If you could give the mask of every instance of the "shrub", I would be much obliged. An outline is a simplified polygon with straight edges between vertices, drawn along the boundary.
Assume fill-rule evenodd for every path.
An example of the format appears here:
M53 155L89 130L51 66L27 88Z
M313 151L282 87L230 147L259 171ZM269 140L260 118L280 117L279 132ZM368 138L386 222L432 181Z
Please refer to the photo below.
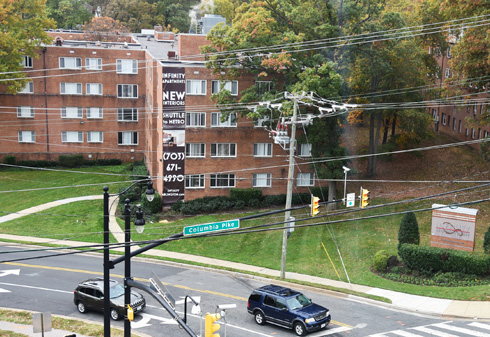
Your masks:
M400 246L405 243L418 245L420 242L420 237L418 223L415 215L412 211L404 215L401 221L399 229L398 238L399 243L398 244L398 249L400 249Z
M77 154L73 155L60 155L58 159L59 163L61 166L70 168L79 167L83 165L84 159L82 154Z
M388 264L389 255L388 254L385 250L380 250L376 254L375 253L373 266L376 271L381 272L385 272L387 268Z
M286 196L285 194L282 194L278 195L266 195L264 198L264 205L277 206L281 205L285 205L286 200Z
M311 203L311 194L309 193L296 193L292 195L292 204L295 205L304 204L306 205Z
M466 274L483 275L489 273L490 262L490 258L485 255L462 251L447 249L436 247L420 246L412 244L402 244L399 249L399 255L407 268L427 274L441 272L458 272Z
M251 201L252 200L262 200L263 196L262 197L262 192L261 190L256 188L242 189L236 189L236 188L230 190L230 198L233 200L242 200L248 205Z
M58 165L58 162L54 161L36 160L26 160L24 161L18 161L17 164L21 166L36 167L43 167L41 168L50 167L54 167Z
M16 157L14 156L8 155L10 156L5 156L4 159L4 164L13 165L17 164L16 163Z
M171 206L171 210L175 211L176 212L181 212L181 208L183 207L184 203L184 202L180 200L178 201Z
M486 254L490 254L490 227L489 227L485 234L483 243L483 247L484 251Z
M162 198L159 193L155 193L154 198L151 202L147 200L146 194L146 190L147 189L143 190L140 198L141 200L141 204L144 211L144 214L156 214L161 212L162 210Z
M328 197L328 187L321 187L316 186L318 187L312 187L310 188L311 194L313 194L315 196L320 197L320 199L327 199Z
M122 163L123 162L119 159L99 159L96 161L96 165L103 166L112 166L121 165Z

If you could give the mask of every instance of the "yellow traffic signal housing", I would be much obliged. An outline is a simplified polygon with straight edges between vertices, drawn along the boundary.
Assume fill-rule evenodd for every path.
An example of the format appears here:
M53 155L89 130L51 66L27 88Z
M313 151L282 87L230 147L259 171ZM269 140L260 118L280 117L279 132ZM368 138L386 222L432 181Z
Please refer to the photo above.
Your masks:
M361 198L361 208L364 208L368 206L368 201L370 197L370 192L366 189L362 189Z
M217 334L213 333L217 331L220 329L220 324L214 322L221 318L220 314L218 313L213 314L207 313L205 317L205 337L220 337L220 335L216 333Z
M131 321L134 319L134 312L130 305L128 303L127 308L127 318L130 322Z
M311 198L311 215L312 217L316 216L319 212L319 204L320 198L316 197L312 195Z

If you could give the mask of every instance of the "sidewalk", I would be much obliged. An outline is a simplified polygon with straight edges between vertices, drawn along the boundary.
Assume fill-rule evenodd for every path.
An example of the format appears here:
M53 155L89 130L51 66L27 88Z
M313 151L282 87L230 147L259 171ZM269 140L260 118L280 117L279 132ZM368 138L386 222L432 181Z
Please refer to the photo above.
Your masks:
M490 319L490 302L461 301L446 299L440 299L407 294L366 286L359 285L286 271L286 279L302 281L310 283L344 289L349 289L357 292L384 297L391 300L391 304L371 300L351 295L347 297L362 301L369 302L399 310L449 317L473 319ZM240 272L248 273L250 272L268 276L280 277L280 271L245 264L226 261L193 255L152 249L146 252L144 255L169 258L185 261L190 261L213 266L225 267ZM18 241L27 241L37 243L47 243L64 246L82 246L91 244L86 242L78 242L0 234L0 238ZM102 195L67 199L38 206L25 210L25 214L42 211L48 208L76 201L102 199ZM119 242L124 242L124 233L115 220L115 207L111 207L109 226L111 232ZM0 223L25 215L16 213L0 217ZM123 248L113 249L123 251Z

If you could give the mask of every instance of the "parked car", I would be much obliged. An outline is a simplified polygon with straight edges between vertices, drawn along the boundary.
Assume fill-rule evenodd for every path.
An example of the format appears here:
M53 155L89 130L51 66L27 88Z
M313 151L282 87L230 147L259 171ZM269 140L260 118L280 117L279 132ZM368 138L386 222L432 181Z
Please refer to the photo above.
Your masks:
M331 320L330 313L328 309L314 303L302 293L285 287L270 284L259 288L253 291L248 300L247 311L255 317L255 322L260 325L267 323L271 323L280 326L293 329L297 336L303 336L310 332L316 331L327 327Z
M85 313L89 310L104 312L104 286L102 278L97 278L95 279L89 279L80 283L74 291L74 302L77 308L80 313ZM126 315L126 309L124 305L124 286L120 283L110 279L110 315L113 320L118 320L122 318ZM130 305L135 314L142 311L146 306L145 298L139 293L132 289L131 290L131 303Z

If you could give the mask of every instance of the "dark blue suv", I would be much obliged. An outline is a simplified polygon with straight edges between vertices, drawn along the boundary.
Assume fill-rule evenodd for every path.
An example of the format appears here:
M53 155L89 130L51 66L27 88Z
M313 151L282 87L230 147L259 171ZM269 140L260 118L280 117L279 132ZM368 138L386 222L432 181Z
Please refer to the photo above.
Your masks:
M267 285L253 291L248 300L247 311L254 316L257 324L262 325L267 322L288 328L292 328L298 336L304 336L307 332L311 332L326 328L331 321L331 317L328 309L314 303L300 292L291 289L276 285Z

